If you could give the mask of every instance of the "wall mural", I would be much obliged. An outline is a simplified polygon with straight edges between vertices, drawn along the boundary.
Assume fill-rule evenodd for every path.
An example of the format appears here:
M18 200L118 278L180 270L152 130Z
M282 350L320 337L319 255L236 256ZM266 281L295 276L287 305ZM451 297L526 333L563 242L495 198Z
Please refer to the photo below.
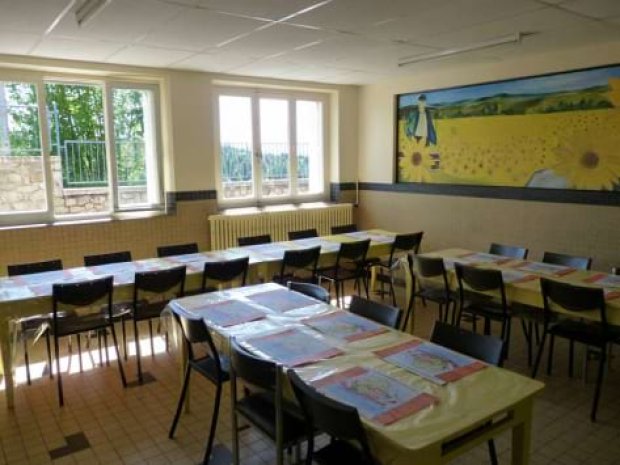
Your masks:
M455 184L588 190L620 190L620 65L597 68L424 92L397 95L397 182L408 183Z

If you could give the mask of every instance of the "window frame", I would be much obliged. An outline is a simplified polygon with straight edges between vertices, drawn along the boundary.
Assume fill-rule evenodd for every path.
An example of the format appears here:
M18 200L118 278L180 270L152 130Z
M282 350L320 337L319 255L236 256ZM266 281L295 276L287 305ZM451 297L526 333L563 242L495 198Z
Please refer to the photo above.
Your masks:
M135 81L116 76L108 78L101 76L70 74L0 68L0 81L33 84L36 88L41 151L46 195L46 209L32 212L4 213L0 214L0 227L6 227L37 224L51 224L57 222L67 222L119 218L131 212L165 212L164 175L164 162L161 107L161 86L159 82L143 81ZM103 112L105 133L106 161L108 168L108 194L110 198L110 210L100 212L75 214L57 214L54 210L54 183L51 167L51 145L46 109L47 96L46 87L47 83L95 85L101 87L103 98ZM153 96L152 107L157 183L158 203L153 204L119 208L118 201L117 170L114 137L113 89L151 90Z
M329 97L327 93L298 91L282 89L234 87L218 86L214 89L213 110L214 136L214 159L216 188L218 193L217 198L218 205L227 208L256 206L325 201L329 198L329 169L330 165L329 136ZM253 176L252 180L254 192L252 197L227 199L223 197L224 187L221 173L220 128L219 101L221 96L242 97L249 97L251 101L253 151L252 158ZM260 98L286 100L288 104L289 154L289 182L290 190L288 195L266 197L262 196L262 183L260 127ZM317 193L300 194L297 190L298 186L297 169L298 168L296 126L297 113L296 102L301 100L321 102L322 148L322 191Z

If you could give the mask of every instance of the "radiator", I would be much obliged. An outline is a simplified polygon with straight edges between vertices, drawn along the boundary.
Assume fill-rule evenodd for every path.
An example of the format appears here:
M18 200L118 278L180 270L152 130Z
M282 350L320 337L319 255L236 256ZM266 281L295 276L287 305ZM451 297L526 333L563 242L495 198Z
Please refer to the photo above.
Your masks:
M324 204L320 203L295 206L282 206L266 207L262 209L232 209L220 214L208 216L212 250L219 250L237 246L237 238L266 234L270 234L273 241L283 241L288 240L288 232L312 228L316 228L320 235L329 235L332 226L349 224L353 223L353 204Z

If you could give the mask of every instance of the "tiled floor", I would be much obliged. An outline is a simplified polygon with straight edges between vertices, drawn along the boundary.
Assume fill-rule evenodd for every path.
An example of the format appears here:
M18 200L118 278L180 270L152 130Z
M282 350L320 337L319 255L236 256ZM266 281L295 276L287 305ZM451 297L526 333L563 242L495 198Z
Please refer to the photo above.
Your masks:
M14 465L56 463L61 464L196 464L201 461L212 405L213 386L198 376L192 377L191 413L182 416L175 439L169 440L167 435L177 399L179 384L179 370L174 353L165 354L161 340L152 358L145 342L144 368L150 376L145 384L131 383L131 387L123 390L115 363L107 367L95 367L82 373L77 372L77 361L72 362L72 374L64 375L66 407L58 408L55 382L44 376L35 379L30 387L22 383L16 390L16 407L13 412L4 409L4 393L0 392L0 463ZM589 412L593 389L593 382L583 383L583 363L573 379L567 377L566 345L559 341L556 347L556 358L553 376L540 375L548 387L536 402L532 459L531 464L594 464L599 465L620 464L620 355L614 359L605 383L597 423L589 423ZM241 431L242 464L253 465L275 463L274 452L270 444L251 428ZM218 443L212 463L219 465L230 463L230 424L229 397L225 390L216 439ZM523 341L519 325L514 325L513 344L507 368L527 374ZM416 330L417 335L428 337L435 313L431 307L419 311ZM489 464L486 447L480 447L455 462L461 464ZM506 434L497 441L501 464L510 464L510 436ZM129 362L125 364L128 381L136 380L135 357L130 354ZM583 361L583 352L577 352L576 361ZM590 367L592 381L596 363L592 363ZM43 363L35 363L33 368L41 370ZM84 356L85 364L89 364L89 356ZM97 352L92 355L97 362Z

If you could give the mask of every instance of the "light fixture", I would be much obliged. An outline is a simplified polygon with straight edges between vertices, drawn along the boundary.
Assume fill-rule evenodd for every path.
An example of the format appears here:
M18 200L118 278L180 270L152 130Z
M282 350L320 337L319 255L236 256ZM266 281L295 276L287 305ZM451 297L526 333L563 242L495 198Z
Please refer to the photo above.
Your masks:
M77 23L80 27L84 25L89 21L93 19L103 8L109 4L113 0L86 0L75 10L75 16Z
M517 31L517 33L471 44L466 46L418 55L401 59L397 65L401 67L416 63L455 55L459 54L493 47L506 44L520 43L523 37L531 34L526 34Z

